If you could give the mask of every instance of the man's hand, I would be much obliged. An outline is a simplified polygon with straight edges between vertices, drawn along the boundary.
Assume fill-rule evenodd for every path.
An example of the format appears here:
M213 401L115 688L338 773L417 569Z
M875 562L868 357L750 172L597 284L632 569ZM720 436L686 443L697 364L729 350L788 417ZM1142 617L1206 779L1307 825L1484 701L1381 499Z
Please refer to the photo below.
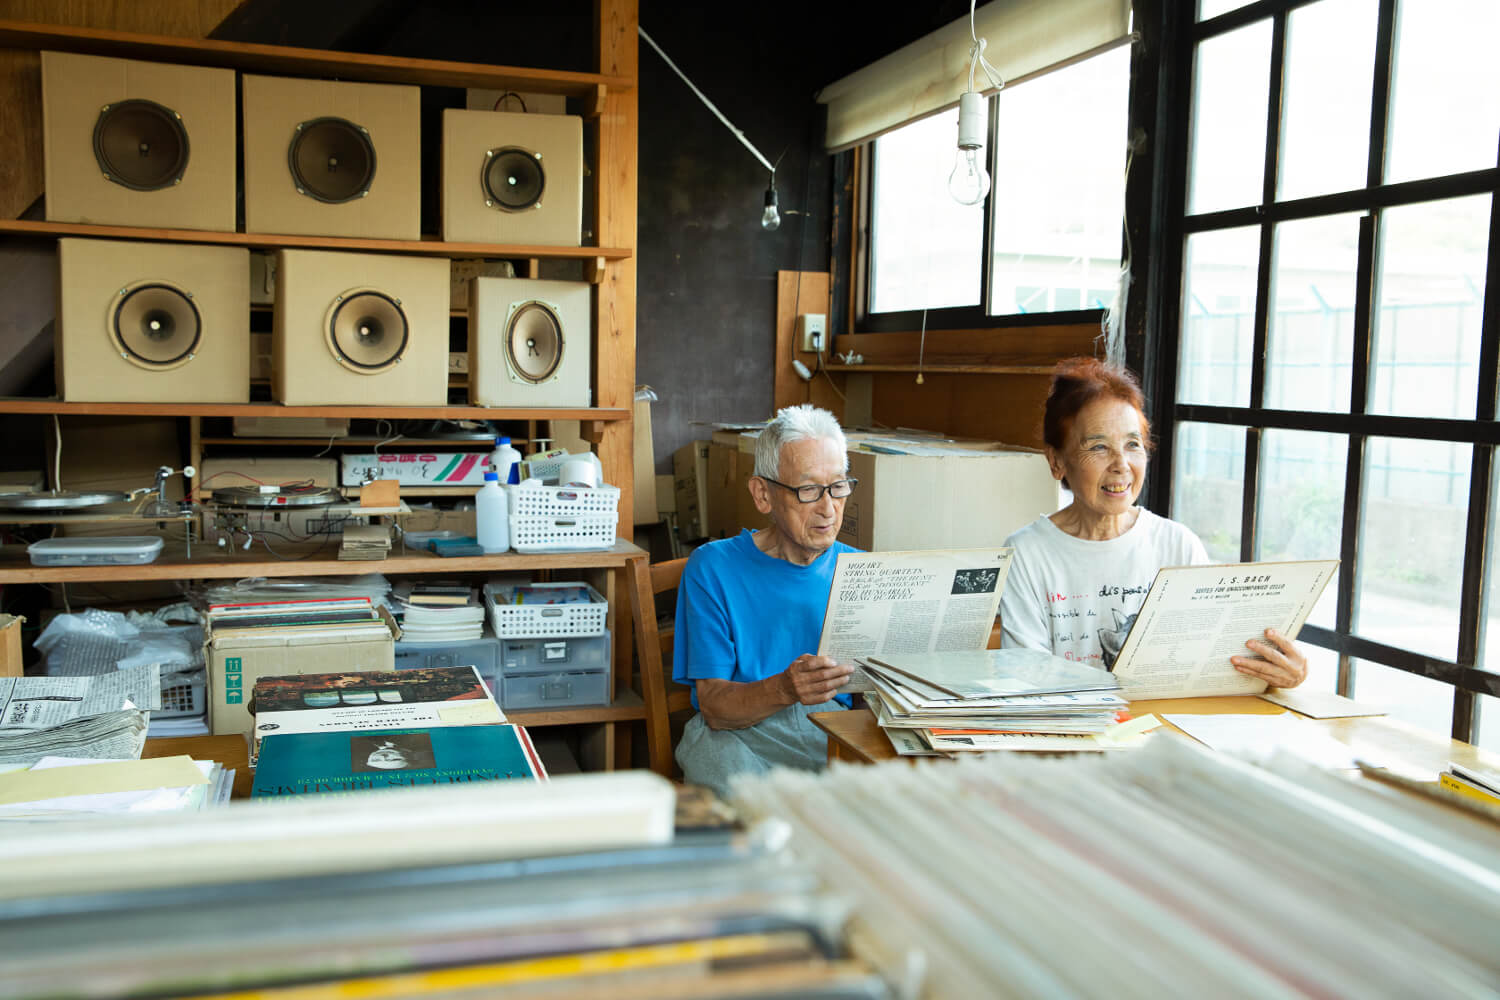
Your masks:
M1307 660L1294 642L1273 629L1265 629L1266 641L1256 639L1248 640L1245 645L1264 659L1236 656L1229 658L1236 669L1243 673L1265 679L1271 687L1292 688L1303 682L1307 675Z
M827 702L847 683L854 670L852 663L841 664L830 657L803 653L780 675L784 680L786 693L791 702L807 705L815 705Z

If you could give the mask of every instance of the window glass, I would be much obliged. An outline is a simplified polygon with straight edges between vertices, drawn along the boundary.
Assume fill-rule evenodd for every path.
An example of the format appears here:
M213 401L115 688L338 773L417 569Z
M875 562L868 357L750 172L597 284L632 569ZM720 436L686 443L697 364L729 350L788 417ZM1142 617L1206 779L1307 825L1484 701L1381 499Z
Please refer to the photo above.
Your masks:
M1389 645L1449 660L1456 659L1460 588L1466 540L1467 506L1472 448L1469 444L1371 437L1367 442L1359 539L1358 577L1356 582L1354 632Z
M1279 561L1340 558L1347 455L1347 437L1337 434L1270 429L1262 431L1257 508L1256 560ZM1308 622L1331 629L1336 625L1338 579L1337 574L1326 587Z
M1172 517L1190 527L1202 540L1212 560L1216 562L1239 562L1243 498L1245 428L1186 421L1177 425L1173 462Z
M1484 195L1390 208L1380 212L1378 226L1377 306L1372 333L1370 411L1383 414L1472 419L1475 415L1491 197Z
M1378 8L1377 0L1323 0L1293 9L1288 16L1279 153L1278 200L1292 199L1366 187L1372 87Z
M1500 752L1500 699L1489 695L1479 694L1476 699L1479 705L1479 719L1477 729L1470 740L1474 745L1493 752Z
M1494 51L1496 37L1500 37L1500 4L1492 0L1398 0L1394 45L1385 180L1393 182L1494 167L1500 135L1500 62Z
M1348 412L1350 401L1359 227L1359 215L1342 215L1282 223L1273 232L1272 298L1267 337L1266 406L1275 409Z
M1260 231L1257 226L1193 234L1186 241L1181 316L1182 327L1177 394L1179 402L1229 406L1249 406L1249 397Z
M1260 204L1263 190L1271 30L1271 21L1263 20L1200 43L1195 58L1191 128L1188 212L1195 214Z
M1248 0L1198 0L1198 20L1206 20L1226 12L1245 6Z
M1304 641L1299 641L1298 645L1306 658L1308 669L1307 677L1298 689L1313 692L1336 693L1339 656L1336 652Z
M1130 64L1130 48L1125 46L999 92L996 148L993 160L991 314L1015 314L1051 309L1107 308L1112 302L1120 268Z
M957 107L883 135L874 142L871 225L870 311L881 312L974 305L980 302L984 213L981 206L961 206L948 194L947 181L957 155Z
M1446 738L1452 732L1453 687L1443 682L1365 660L1352 659L1352 697L1362 702L1385 707L1390 716Z

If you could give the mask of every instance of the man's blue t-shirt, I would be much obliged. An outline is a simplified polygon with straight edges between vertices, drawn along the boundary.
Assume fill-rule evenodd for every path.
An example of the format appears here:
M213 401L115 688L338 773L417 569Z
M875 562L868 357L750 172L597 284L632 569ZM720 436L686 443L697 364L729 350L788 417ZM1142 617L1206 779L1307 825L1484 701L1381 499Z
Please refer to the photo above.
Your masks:
M758 549L749 529L739 535L705 544L692 553L678 589L673 660L673 680L690 685L697 679L723 679L741 683L757 681L785 670L799 655L816 653L838 554L860 551L837 541L806 567L767 555ZM848 695L837 698L847 704Z

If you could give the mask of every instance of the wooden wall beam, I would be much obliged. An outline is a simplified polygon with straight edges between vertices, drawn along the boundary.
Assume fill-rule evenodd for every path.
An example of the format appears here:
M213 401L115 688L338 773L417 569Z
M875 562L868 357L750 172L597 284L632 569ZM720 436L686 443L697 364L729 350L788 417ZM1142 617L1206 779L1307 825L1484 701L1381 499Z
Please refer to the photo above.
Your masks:
M839 394L844 391L844 375L819 373L810 381L804 381L794 370L793 361L799 360L812 372L818 372L819 360L815 353L802 351L797 341L796 320L798 314L821 313L828 318L830 305L830 275L826 272L802 272L781 270L777 272L777 310L775 332L775 355L773 371L773 409L809 402L829 410L842 420L844 416L843 400ZM832 333L825 330L822 363L826 365L832 361Z
M920 350L923 361L936 365L984 365L1051 366L1064 357L1095 355L1095 341L1100 329L1094 324L1074 324L999 329L927 331L924 347L920 331L892 333L845 334L837 338L837 348L842 353L853 352L862 355L866 364L916 364Z

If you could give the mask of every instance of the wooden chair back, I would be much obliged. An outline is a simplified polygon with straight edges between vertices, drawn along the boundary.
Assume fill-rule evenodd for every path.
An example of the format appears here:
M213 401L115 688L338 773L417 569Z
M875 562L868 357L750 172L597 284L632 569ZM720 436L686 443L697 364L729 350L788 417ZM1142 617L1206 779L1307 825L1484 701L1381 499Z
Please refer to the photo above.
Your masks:
M673 712L691 708L689 688L670 681L669 663L675 636L675 625L663 628L658 624L656 602L658 595L678 589L687 558L650 565L643 558L632 561L633 593L637 596L633 608L643 697L646 703L648 752L651 769L663 775L676 773L669 719Z

